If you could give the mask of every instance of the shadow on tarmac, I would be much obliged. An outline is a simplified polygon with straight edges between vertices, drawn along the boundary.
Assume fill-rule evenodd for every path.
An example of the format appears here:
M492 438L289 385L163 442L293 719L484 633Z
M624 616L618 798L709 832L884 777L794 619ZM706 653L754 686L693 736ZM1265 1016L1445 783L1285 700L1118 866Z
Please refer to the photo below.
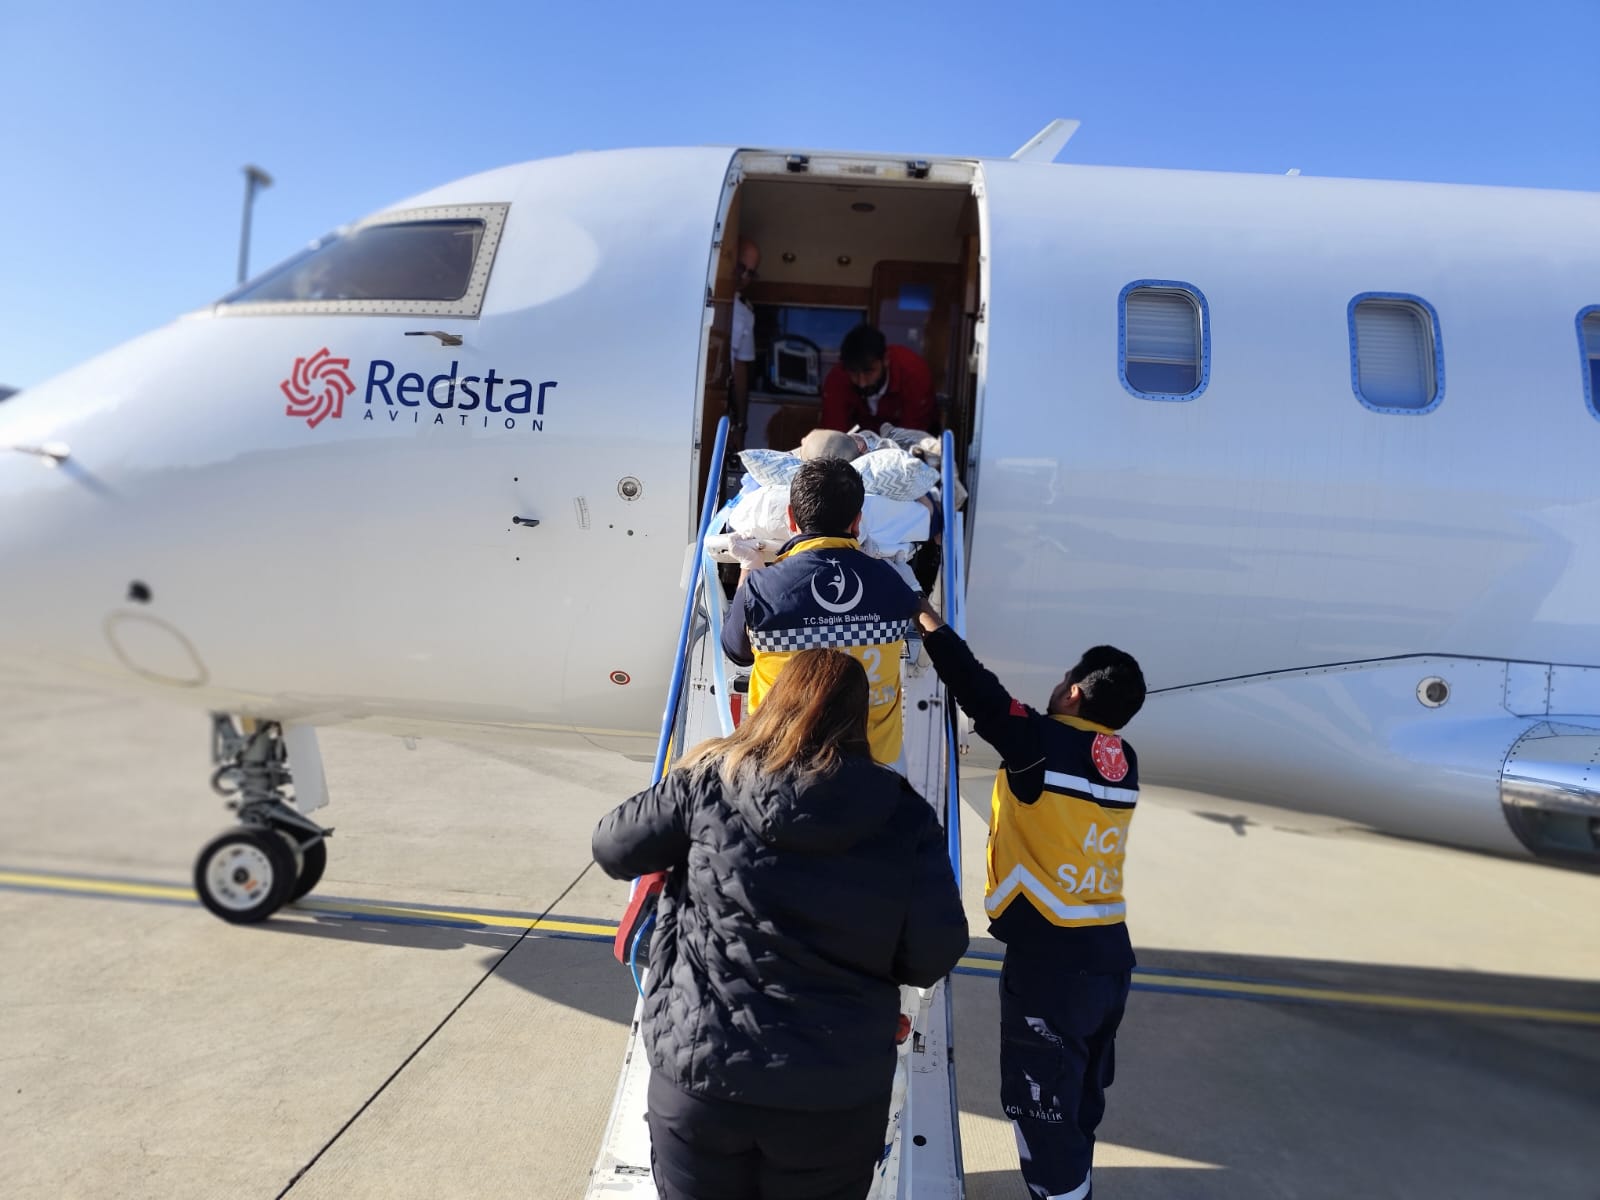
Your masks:
M1581 982L1308 960L1145 950L1118 1044L1117 1080L1111 1090L1098 1175L1104 1194L1127 1198L1262 1200L1375 1197L1538 1195L1551 1200L1593 1200L1600 1175L1600 1141L1593 1136L1594 1115L1600 1111L1600 1028L1509 1019L1151 991L1183 977L1340 989L1457 1002L1600 1012L1600 985ZM496 977L538 996L626 1025L636 996L626 970L612 959L608 941L531 934L498 968ZM998 1102L998 1004L995 978L966 974L955 977L956 1054L962 1112L1005 1124ZM520 929L424 926L321 916L303 910L262 927L273 932L426 949L485 948L485 970L518 940ZM1002 1148L1006 1169L991 1169L1008 1132L968 1151L970 1200L1022 1196L1012 1150ZM973 953L998 954L999 944L977 938Z
M1600 1105L1600 1029L1588 1027L1315 1004L1256 1002L1135 990L1117 1042L1117 1074L1102 1127L1096 1193L1128 1199L1262 1200L1448 1196L1460 1200L1518 1195L1593 1200L1600 1175L1600 1143L1591 1133ZM1600 1008L1597 984L1307 961L1146 951L1139 956L1145 971L1187 971L1471 1001L1590 1010ZM998 995L995 980L962 975L955 983L958 1077L963 1111L1003 1122L998 1100ZM980 1169L967 1175L968 1200L1023 1196L1014 1171Z
M327 915L305 910L288 909L256 928L264 932L421 950L449 951L473 946L503 951L516 944L523 931L522 927L409 922L386 918L369 918ZM528 937L544 939L553 936L535 932ZM599 939L579 938L563 940L595 941Z
M454 951L477 947L491 952L478 961L485 973L493 968L496 979L558 1004L626 1025L631 1021L636 994L627 971L611 957L611 940L535 932L523 937L521 927L476 927L413 923L330 916L306 910L287 909L280 915L252 929L257 932L428 951Z

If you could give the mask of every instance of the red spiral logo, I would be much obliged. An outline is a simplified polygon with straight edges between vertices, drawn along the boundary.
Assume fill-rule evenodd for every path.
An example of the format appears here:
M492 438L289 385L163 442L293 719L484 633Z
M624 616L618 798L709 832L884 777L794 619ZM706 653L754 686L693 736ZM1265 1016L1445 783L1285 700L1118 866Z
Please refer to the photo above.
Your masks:
M286 415L305 419L308 426L314 428L328 417L341 418L344 400L355 391L355 387L348 373L349 359L332 357L329 349L325 347L309 357L297 357L290 377L280 383L280 388L288 400Z

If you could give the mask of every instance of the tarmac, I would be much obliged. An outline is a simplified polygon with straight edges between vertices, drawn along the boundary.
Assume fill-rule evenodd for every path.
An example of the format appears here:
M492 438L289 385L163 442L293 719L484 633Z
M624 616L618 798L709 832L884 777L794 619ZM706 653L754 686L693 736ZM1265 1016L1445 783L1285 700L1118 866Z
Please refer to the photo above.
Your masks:
M209 789L205 717L161 702L26 685L0 672L0 1193L8 1197L555 1197L582 1196L617 1080L635 993L609 945L626 889L588 868L590 831L600 815L647 782L649 767L600 751L397 739L329 729L321 740L333 802L319 817L336 826L326 878L305 904L253 929L222 924L191 898L192 857L229 819ZM1600 876L1391 839L1343 822L1169 789L1145 789L1128 854L1130 925L1140 957L1094 1171L1097 1198L1600 1197ZM982 849L989 772L965 773L964 890L976 939L953 985L967 1196L1023 1198L1013 1137L997 1106L997 944L982 936Z

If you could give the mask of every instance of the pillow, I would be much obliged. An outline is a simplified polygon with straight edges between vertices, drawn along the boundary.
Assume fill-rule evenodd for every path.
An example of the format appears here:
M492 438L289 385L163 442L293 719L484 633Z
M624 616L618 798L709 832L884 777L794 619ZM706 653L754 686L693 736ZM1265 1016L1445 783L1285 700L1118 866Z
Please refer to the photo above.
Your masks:
M865 489L868 493L895 500L913 501L927 494L940 483L940 472L928 464L896 448L884 448L872 452L856 460L852 464L862 476Z
M749 449L741 452L740 458L747 471L760 485L788 487L803 462L795 453L766 449Z

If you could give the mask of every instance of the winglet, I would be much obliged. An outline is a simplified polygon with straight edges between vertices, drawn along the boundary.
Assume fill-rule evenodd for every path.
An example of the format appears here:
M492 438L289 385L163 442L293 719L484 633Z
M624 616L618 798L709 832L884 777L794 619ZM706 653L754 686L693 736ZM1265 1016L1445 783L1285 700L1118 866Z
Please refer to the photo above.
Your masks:
M1048 163L1053 162L1080 126L1081 122L1077 120L1059 118L1050 122L1047 126L1011 155L1011 160Z

